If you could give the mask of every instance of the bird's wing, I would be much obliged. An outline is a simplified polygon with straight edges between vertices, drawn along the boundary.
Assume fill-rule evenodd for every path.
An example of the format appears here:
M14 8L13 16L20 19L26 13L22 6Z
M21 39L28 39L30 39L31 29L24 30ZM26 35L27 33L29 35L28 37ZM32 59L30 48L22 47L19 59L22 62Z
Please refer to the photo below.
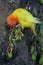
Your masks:
M18 19L21 19L27 22L34 22L34 18L31 13L26 10L22 8L18 8L20 9L17 9L12 13L15 14L18 16Z

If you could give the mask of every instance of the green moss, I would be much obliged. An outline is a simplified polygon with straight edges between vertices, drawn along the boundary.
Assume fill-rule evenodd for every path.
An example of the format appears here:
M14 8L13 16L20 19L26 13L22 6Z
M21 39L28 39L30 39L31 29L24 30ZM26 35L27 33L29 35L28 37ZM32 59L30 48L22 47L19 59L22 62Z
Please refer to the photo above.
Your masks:
M12 58L12 51L10 52L8 52L8 57L11 58Z
M36 60L37 52L34 52L32 55L32 60Z
M15 41L22 40L22 39L24 35L21 30L22 29L18 27L16 28L15 29L14 33L15 37Z
M35 49L34 46L32 46L31 51L31 53L33 53Z
M40 3L43 4L43 0L40 0Z
M43 55L42 53L40 60L39 59L39 64L42 64L43 65Z
M33 53L32 58L32 60L36 60L36 57Z
M42 46L41 51L43 51L43 47Z

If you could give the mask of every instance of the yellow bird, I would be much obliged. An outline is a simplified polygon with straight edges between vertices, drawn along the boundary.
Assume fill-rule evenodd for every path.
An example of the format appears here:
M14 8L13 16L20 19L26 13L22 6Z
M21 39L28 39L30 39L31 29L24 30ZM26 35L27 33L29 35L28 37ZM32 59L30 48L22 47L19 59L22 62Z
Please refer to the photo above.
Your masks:
M15 23L19 23L23 28L27 27L31 28L31 29L36 36L35 27L35 21L33 15L25 9L23 8L19 8L15 10L7 17L7 24L11 27L13 27L17 24Z

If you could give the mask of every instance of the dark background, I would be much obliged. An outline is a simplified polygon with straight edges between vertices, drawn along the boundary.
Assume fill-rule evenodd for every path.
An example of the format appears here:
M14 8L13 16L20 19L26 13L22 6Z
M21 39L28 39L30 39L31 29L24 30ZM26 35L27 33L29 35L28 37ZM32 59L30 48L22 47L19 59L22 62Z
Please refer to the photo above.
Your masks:
M4 0L0 0L0 52L1 54L2 49L6 47L6 43L3 43L8 41L6 39L5 41L6 34L6 30L5 26L6 18L14 9L21 7L26 8L28 2L31 4L29 4L31 7L31 11L30 11L34 16L38 17L39 12L40 13L43 13L43 4L42 6L39 2L39 0ZM18 55L15 59L11 60L10 61L6 63L1 63L0 61L0 65L26 65L24 64L29 65L35 65L35 62L31 60L31 57L29 51L28 53L28 49L27 45L26 45L24 40L20 41L22 42L16 43L18 47ZM16 6L12 8L13 5L9 6L11 5L8 5L10 2L11 1L12 4L12 1L14 1L16 5ZM29 55L28 56L28 54L29 54ZM1 59L0 58L0 60L1 60Z

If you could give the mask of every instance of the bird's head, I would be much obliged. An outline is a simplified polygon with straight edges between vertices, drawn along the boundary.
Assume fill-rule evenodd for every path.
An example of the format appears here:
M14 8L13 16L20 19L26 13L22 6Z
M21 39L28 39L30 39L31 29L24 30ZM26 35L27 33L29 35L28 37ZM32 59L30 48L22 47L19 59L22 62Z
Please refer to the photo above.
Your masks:
M14 15L9 15L7 18L7 25L11 28L15 27L18 21L18 19L16 15L12 16Z

